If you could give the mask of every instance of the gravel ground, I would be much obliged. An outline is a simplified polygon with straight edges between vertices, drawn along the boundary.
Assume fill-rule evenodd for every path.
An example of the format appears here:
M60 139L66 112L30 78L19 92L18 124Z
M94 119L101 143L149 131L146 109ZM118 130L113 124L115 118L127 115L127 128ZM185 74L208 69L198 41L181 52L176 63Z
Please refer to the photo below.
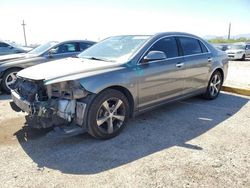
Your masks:
M25 124L26 120L23 114L12 112L8 104L8 96L0 96L0 187L75 187L250 187L250 113L250 98L223 92L216 100L208 101L198 98L194 98L168 105L159 109L146 113L130 121L126 129L116 138L105 141L96 140L85 134L69 138L52 138L45 135L49 130L39 131L28 128Z

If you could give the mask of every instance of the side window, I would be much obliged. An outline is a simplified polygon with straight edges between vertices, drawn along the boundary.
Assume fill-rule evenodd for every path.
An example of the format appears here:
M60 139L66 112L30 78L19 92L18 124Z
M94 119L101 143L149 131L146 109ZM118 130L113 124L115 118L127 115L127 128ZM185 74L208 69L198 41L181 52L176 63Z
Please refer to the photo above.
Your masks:
M53 53L54 54L60 54L64 53L77 52L77 47L76 43L65 43L56 47L51 50Z
M93 45L89 43L79 43L80 45L80 51L83 51Z
M163 39L162 39L157 42L151 47L149 51L161 51L165 53L167 57L168 58L177 57L178 55L178 50L175 38L171 37L167 37Z
M198 40L196 39L185 37L179 37L179 39L181 46L183 50L183 54L186 55L190 55L202 53L202 50Z
M8 47L11 46L5 43L1 42L0 42L0 47Z
M209 52L208 51L208 50L206 46L200 41L199 42L203 53ZM223 49L225 49L225 46L223 46Z

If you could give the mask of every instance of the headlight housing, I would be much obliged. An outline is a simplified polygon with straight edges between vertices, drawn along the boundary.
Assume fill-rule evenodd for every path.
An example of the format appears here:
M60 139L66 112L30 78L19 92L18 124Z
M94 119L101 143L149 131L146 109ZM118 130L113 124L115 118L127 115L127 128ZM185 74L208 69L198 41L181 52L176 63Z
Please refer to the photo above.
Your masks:
M244 52L245 51L239 51L235 53L240 54Z
M64 81L66 82L62 82L54 84L47 85L47 89L48 97L51 98L56 98L73 99L78 99L86 97L89 93L85 88L81 86L81 84L77 81Z

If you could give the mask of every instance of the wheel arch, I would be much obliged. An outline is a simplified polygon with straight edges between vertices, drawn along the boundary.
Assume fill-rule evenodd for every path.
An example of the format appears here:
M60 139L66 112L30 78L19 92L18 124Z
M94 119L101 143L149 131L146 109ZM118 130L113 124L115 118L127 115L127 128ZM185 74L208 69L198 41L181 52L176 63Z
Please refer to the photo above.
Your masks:
M225 74L222 67L215 67L210 73L208 78L208 82L210 80L213 74L217 71L219 71L221 73L222 77L222 82L224 82Z
M20 67L14 66L16 67L9 67L4 70L1 75L1 78L3 78L3 77L7 71L14 69L17 69L22 70L24 68Z
M122 86L118 85L113 85L101 90L99 93L105 91L103 90L112 89L119 91L124 94L127 99L128 99L129 105L129 117L133 117L134 116L135 108L135 104L133 96L130 91L126 88Z
M212 74L217 71L219 71L222 76L222 82L224 82L224 72L222 68L216 68L213 72Z

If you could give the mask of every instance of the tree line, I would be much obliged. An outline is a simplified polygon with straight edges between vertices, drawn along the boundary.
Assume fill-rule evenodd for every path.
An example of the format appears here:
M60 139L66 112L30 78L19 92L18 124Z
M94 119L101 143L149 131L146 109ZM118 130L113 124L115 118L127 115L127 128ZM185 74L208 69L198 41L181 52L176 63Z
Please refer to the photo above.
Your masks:
M219 38L209 39L208 42L213 43L229 43L244 42L250 42L250 38L240 37L242 38L232 39L226 39L221 37L217 37Z

